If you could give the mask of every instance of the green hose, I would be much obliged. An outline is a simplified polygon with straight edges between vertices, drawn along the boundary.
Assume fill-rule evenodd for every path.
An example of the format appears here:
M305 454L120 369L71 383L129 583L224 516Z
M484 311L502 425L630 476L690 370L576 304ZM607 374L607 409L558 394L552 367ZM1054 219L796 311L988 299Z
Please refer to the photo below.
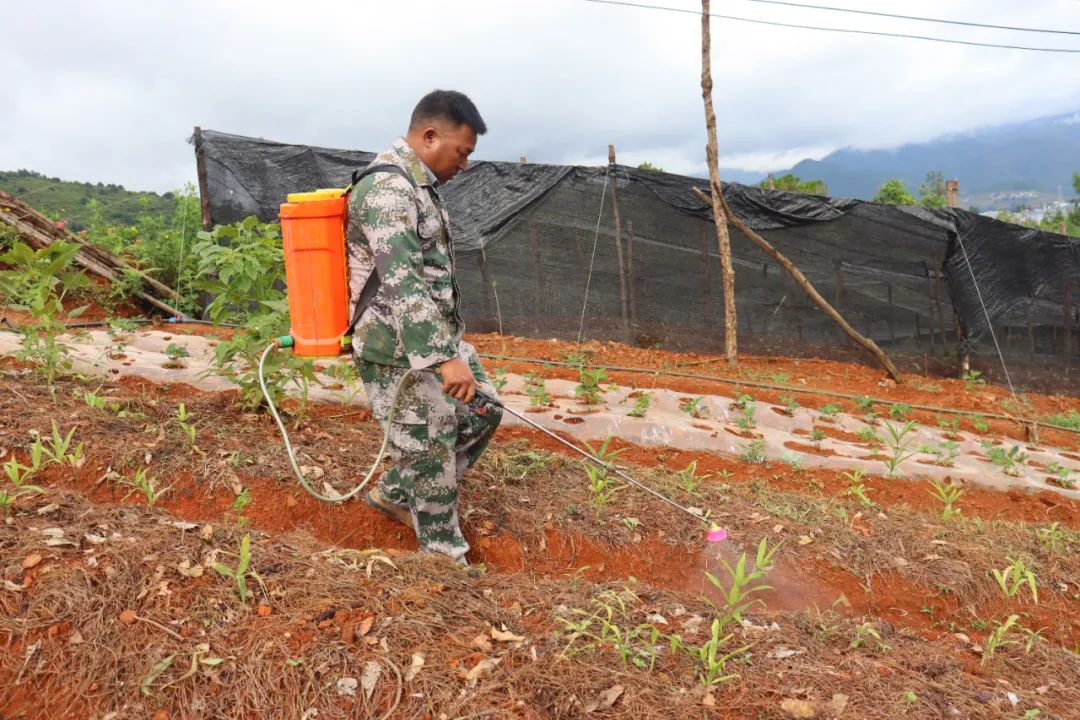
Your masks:
M313 497L324 502L343 502L354 497L365 488L374 475L385 455L389 439L389 427L395 413L402 388L409 377L418 370L412 368L406 372L396 386L387 419L383 426L383 439L377 455L371 467L362 481L355 487L344 495L328 496L319 492L310 485L299 468L288 433L269 392L266 385L264 370L265 360L271 351L277 348L292 346L292 338L278 338L265 349L260 357L258 367L258 377L261 390L271 413L278 426L284 442L292 471L300 485Z

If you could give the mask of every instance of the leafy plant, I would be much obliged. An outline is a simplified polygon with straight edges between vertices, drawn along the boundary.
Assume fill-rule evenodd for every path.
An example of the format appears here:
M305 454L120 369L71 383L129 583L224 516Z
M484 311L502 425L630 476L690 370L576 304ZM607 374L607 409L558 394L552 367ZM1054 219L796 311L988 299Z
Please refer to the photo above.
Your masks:
M244 487L234 500L230 508L231 513L242 514L246 509L248 507L254 503L252 495L249 488Z
M13 454L3 465L5 475L12 486L10 490L6 488L0 489L0 507L5 515L9 515L19 497L29 494L45 493L44 487L27 484L27 480L33 475L36 470L19 463ZM38 464L40 468L40 458Z
M938 427L948 431L944 434L950 438L954 438L957 434L959 427L959 418L955 417L945 417L939 416L936 418Z
M699 676L699 680L706 688L739 677L727 672L727 664L733 657L747 649L746 647L735 649L726 653L721 653L720 648L724 647L732 640L733 634L723 635L722 628L723 624L719 618L715 618L711 624L709 638L697 651L697 657L703 668Z
M1080 430L1080 412L1071 409L1068 413L1058 414L1045 417L1042 421L1052 424L1061 426L1075 430Z
M283 299L284 259L279 228L276 224L260 224L255 216L250 216L232 225L218 225L211 231L199 231L192 252L196 266L196 279L192 284L194 289L212 295L213 299L206 309L206 313L213 322L231 321L243 324L253 316L261 313L263 306Z
M829 403L819 409L820 414L828 418L832 418L841 412L841 408L837 404Z
M698 397L696 398L683 398L680 402L680 410L688 414L692 417L700 419L708 417L708 408L704 404L704 397Z
M881 438L871 426L863 426L856 434L861 440L869 445L871 449L875 449L884 443Z
M970 369L963 373L961 377L965 385L966 390L971 391L980 386L985 385L985 380L982 376L982 372L977 370Z
M1013 446L1007 451L1002 447L994 446L990 441L984 441L982 445L990 462L1000 467L1005 474L1018 477L1022 471L1022 467L1028 458L1027 454L1021 451L1019 446Z
M505 386L507 382L507 367L498 367L493 370L491 381L492 386L501 391Z
M620 490L621 486L615 484L614 478L610 477L605 469L599 466L587 463L584 468L588 478L591 501L596 509L596 516L598 520L607 506L612 500L616 492Z
M212 566L215 571L234 582L239 600L242 604L246 604L249 592L247 580L249 575L262 585L262 579L254 570L250 569L251 551L251 537L246 534L242 539L237 558L237 565L234 569L220 562L215 562Z
M535 408L546 406L551 404L551 399L546 390L545 386L544 379L541 375L534 373L530 373L525 376L526 386L525 385L526 392L530 399L530 405Z
M950 467L953 465L956 458L959 454L959 444L955 442L946 440L940 443L937 447L932 450L932 454L937 458L938 462L945 466Z
M984 644L982 663L984 665L991 660L999 649L1008 645L1017 644L1016 640L1007 640L1006 637L1011 630L1018 625L1019 615L1014 614L1009 616L1004 622L999 622L991 633L989 633Z
M872 639L877 642L879 651L885 652L891 648L882 641L881 635L873 626L870 622L864 622L856 628L856 634L849 646L853 649L857 649L867 643L868 640Z
M815 429L811 432L810 437L811 441L816 445L820 447L820 443L825 440L827 436L825 432L819 429Z
M726 618L741 623L744 613L756 604L764 605L764 601L753 595L766 591L772 587L761 582L775 566L774 558L781 545L769 548L767 538L762 538L758 545L751 569L747 565L748 558L744 551L733 566L721 557L720 561L728 576L730 584L725 585L724 581L708 572L705 573L708 580L720 592L723 599L722 607L726 614Z
M196 440L197 436L197 428L193 419L193 415L188 412L184 403L180 402L177 409L177 422L192 448L198 451Z
M1045 466L1045 472L1054 476L1054 482L1058 485L1065 488L1070 489L1074 487L1076 483L1071 478L1071 471L1059 462L1051 462Z
M190 352L184 347L171 342L165 350L168 361L162 365L166 368L178 369L186 367L183 360L190 357Z
M870 498L863 482L864 472L858 468L853 471L843 473L843 477L847 480L848 484L846 492L849 496L855 497L861 504L867 507L874 507L875 503Z
M133 489L122 498L124 500L137 492L142 494L148 507L151 507L167 493L171 486L159 489L156 479L148 475L148 468L139 468L131 478L120 478L119 483L130 487Z
M608 377L603 369L595 369L587 370L583 367L579 369L579 375L580 383L575 387L574 394L585 404L593 405L602 403L602 393L601 382L608 380Z
M943 507L941 517L945 522L961 515L961 510L954 507L955 503L967 491L957 486L950 480L947 483L937 480L930 481L933 489L929 491L932 497L942 503Z
M787 395L779 397L781 401L785 406L786 410L789 415L793 415L794 413L800 406L798 402L794 396Z
M889 476L896 476L901 463L917 454L909 448L913 442L916 425L915 421L909 421L902 426L898 426L886 421L884 424L886 429L885 443L893 454L885 462Z
M52 435L44 449L45 454L51 463L70 465L73 470L77 469L82 463L84 443L80 441L72 450L72 441L76 427L72 427L66 435L61 435L59 428L55 420L51 420Z
M628 416L641 418L645 416L651 404L654 393L652 392L642 391L634 400L634 407L628 412Z
M1059 522L1055 521L1049 527L1036 529L1035 533L1037 538L1041 544L1052 552L1056 552L1063 543L1065 538L1065 534L1060 527Z
M1006 558L1009 564L1002 570L992 569L992 574L1004 595L1009 598L1014 597L1019 591L1025 587L1029 589L1034 602L1038 605L1038 594L1035 573L1019 558Z
M753 440L748 446L741 456L741 459L745 462L753 464L760 464L765 462L767 458L766 451L766 444L764 440Z
M905 420L910 414L911 409L910 405L894 403L890 405L889 412L890 416L899 421Z
M679 480L679 487L689 494L695 494L702 481L711 476L711 474L707 474L699 476L697 473L697 461L693 460L684 469L677 472L677 476Z

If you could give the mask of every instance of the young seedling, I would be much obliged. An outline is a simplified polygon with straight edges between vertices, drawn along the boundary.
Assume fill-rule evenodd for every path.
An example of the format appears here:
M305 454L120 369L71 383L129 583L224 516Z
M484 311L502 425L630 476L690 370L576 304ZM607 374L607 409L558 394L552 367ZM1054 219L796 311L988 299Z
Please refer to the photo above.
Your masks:
M994 446L990 441L983 441L982 445L990 462L1000 467L1005 474L1012 476L1020 476L1028 455L1020 450L1020 446L1014 446L1007 451L1002 447Z
M1055 521L1048 528L1038 528L1035 532L1037 538L1042 545L1052 552L1056 552L1063 543L1065 538L1065 534L1059 526L1059 522Z
M746 646L738 648L726 653L721 653L720 648L724 647L732 640L733 634L723 635L722 630L723 624L720 619L714 618L710 628L710 637L697 651L697 658L702 666L702 671L699 675L699 680L704 687L709 688L720 683L737 678L738 674L726 673L726 665L733 657L747 650Z
M496 389L501 391L505 386L507 382L507 368L503 367L498 367L493 370L493 375L491 382Z
M641 391L634 400L634 406L628 413L629 416L633 417L644 418L651 404L654 392Z
M96 410L105 410L107 401L106 399L97 393L101 390L101 386L99 386L92 391L86 391L82 393L82 399L89 408Z
M590 370L586 370L583 366L579 371L580 384L575 387L574 395L580 399L582 403L589 405L595 405L602 403L602 392L601 383L609 379L604 370L599 368Z
M73 436L76 428L74 427L63 437L60 432L57 424L54 419L51 423L52 435L48 446L44 447L44 452L50 463L70 465L73 471L82 465L84 444L81 440L70 453Z
M841 412L841 408L837 404L829 403L820 408L819 413L826 418L831 419L835 418L835 416Z
M166 363L163 363L162 367L172 369L180 369L186 367L184 359L190 357L190 352L184 347L171 342L165 349L165 353L168 359Z
M604 468L591 464L586 464L584 468L588 478L591 501L596 509L596 518L599 520L606 506L614 499L614 495L622 488L617 486Z
M906 420L911 410L910 405L904 404L897 404L895 403L890 405L889 412L890 416L896 420L901 421Z
M989 425L981 415L973 415L968 417L971 421L975 430L980 433L985 435L989 430Z
M810 438L813 443L820 449L821 442L825 440L827 436L825 432L819 429L815 429L811 433Z
M680 488L689 494L696 494L697 490L700 486L702 481L711 476L711 474L700 476L696 474L697 460L691 462L682 470L677 473Z
M741 458L744 462L754 464L760 464L765 462L767 458L766 451L766 444L764 440L753 440L742 454Z
M688 414L692 417L701 419L708 417L708 409L704 404L704 397L698 397L696 398L683 398L680 402L680 410Z
M966 490L955 485L951 480L947 483L936 480L931 481L932 489L929 491L932 497L942 503L943 507L941 516L943 521L948 521L955 517L959 517L962 511L954 506L956 502L966 491Z
M1009 564L1002 570L992 569L993 576L1005 596L1009 598L1016 596L1019 591L1026 586L1030 591L1034 603L1038 605L1038 595L1035 573L1019 558L1007 558Z
M955 460L959 453L959 443L947 440L940 443L936 448L932 448L931 452L940 464L947 467L953 466Z
M236 591L241 603L246 605L249 592L247 581L249 575L254 578L262 587L263 583L261 577L253 570L249 568L251 557L250 549L251 545L250 535L245 535L241 542L236 569L219 562L212 564L213 569L223 576L232 580L236 585Z
M137 492L144 496L147 506L151 507L167 493L171 486L159 490L155 478L149 476L147 468L138 468L132 478L122 478L119 482L132 488L121 500L125 500L129 497Z
M867 507L874 507L875 503L869 498L867 490L863 482L864 473L862 469L857 468L853 471L843 473L843 477L847 480L848 484L846 492L849 496L856 498L861 504Z
M1008 645L1017 644L1017 641L1005 639L1010 630L1014 627L1018 625L1019 615L1012 614L1003 622L998 623L993 631L987 635L983 650L982 663L985 666L993 657L999 649Z
M875 449L879 447L883 444L883 441L873 428L869 426L863 426L857 433L858 437L864 442L866 442L871 449Z
M945 435L947 438L954 439L958 437L959 423L959 418L955 417L945 417L937 416L937 423L938 427L946 430Z
M1053 483L1067 489L1071 489L1075 487L1076 483L1070 478L1071 471L1058 462L1051 462L1045 466L1045 471L1050 475L1054 476Z
M792 396L781 396L780 399L785 406L788 415L793 415L794 413L800 406L797 400Z
M764 601L752 595L771 589L771 586L759 582L773 569L775 553L779 550L780 544L770 549L767 538L762 538L758 546L752 569L747 569L747 556L745 552L741 554L734 567L721 557L721 564L729 576L730 584L726 587L722 580L708 572L704 573L714 587L721 592L724 603L722 607L726 614L724 625L729 621L742 622L744 612L757 604L765 605Z
M530 399L530 405L534 408L539 408L547 406L551 404L551 399L546 390L543 377L535 373L526 374L526 392Z
M913 421L909 421L901 427L885 421L886 435L885 442L892 454L885 462L889 476L897 476L901 463L917 454L909 448L914 441L913 435L917 424Z
M887 652L891 647L883 642L880 633L868 622L863 622L856 630L856 635L850 644L850 648L856 649L867 643L870 638L876 641L880 652Z
M985 385L985 380L982 376L982 372L977 370L969 370L962 374L962 379L968 392L972 391L977 387Z

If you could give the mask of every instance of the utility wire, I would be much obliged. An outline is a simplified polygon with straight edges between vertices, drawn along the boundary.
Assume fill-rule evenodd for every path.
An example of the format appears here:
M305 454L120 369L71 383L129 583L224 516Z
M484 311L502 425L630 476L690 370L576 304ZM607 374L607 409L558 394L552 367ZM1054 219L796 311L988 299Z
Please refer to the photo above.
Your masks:
M1035 47L959 40L911 34L861 30L807 25L762 20L714 13L710 13L710 17L763 25L830 32L921 40L933 42L981 47L1019 50L1037 52L1078 54L1080 49ZM700 15L700 11L648 4L627 2L622 0L584 0L586 2L667 11L695 15Z
M1046 29L999 25L974 22L906 15L864 10L790 2L786 0L744 0L749 2L846 13L935 23L963 26L1024 32L1070 35L1080 35L1080 32L1076 31Z

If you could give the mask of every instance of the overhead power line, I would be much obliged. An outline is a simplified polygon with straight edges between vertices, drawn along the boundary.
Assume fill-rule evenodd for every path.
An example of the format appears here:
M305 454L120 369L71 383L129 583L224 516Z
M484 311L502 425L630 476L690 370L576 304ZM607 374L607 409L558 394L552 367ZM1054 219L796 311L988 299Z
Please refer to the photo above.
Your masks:
M798 3L785 0L744 0L750 2L764 4L788 6L802 8L899 19L981 28L1026 32L1069 35L1080 35L1080 31L1057 30L1000 25L965 21L913 16L873 11Z
M911 34L806 25L741 17L710 12L710 17L725 19L742 22L772 26L839 33L921 40L940 43L992 48L1020 50L1024 51L1075 54L1080 53L1080 49L1037 47L969 41ZM584 0L587 2L672 12L695 15L700 15L699 11L687 9L615 0Z

